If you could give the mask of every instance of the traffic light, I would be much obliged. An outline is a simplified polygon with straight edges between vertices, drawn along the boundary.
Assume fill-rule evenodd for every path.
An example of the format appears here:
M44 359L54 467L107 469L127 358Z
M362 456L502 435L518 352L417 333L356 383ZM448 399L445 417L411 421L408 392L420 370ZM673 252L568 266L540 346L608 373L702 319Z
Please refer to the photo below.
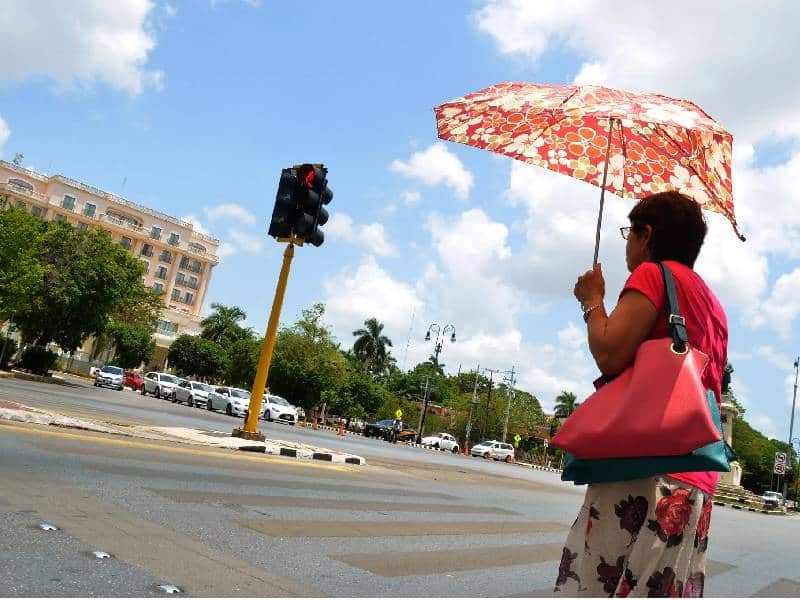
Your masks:
M290 237L293 226L297 218L297 198L296 198L298 183L297 176L295 170L290 168L286 168L282 170L271 221L268 232L269 235L276 238L286 238Z
M318 247L324 242L324 234L319 228L328 221L329 215L324 206L332 200L333 193L327 186L327 169L322 165L305 164L283 169L276 197L276 201L268 234L276 238L289 238L293 234L305 242Z
M322 165L303 164L297 169L298 187L298 200L299 214L295 226L295 232L298 237L302 237L306 242L318 247L324 242L324 233L318 228L327 222L329 217L328 211L323 207L333 199L333 193L327 186L327 169Z

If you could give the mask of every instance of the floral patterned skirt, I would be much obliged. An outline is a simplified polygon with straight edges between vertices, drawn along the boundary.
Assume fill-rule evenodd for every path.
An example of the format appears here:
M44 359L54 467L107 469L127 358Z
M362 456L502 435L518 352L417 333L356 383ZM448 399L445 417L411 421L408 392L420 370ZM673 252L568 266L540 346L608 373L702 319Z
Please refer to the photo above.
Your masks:
M562 555L555 592L563 596L616 597L638 596L661 597L702 597L704 584L706 553L712 505L712 498L697 488L665 476L659 476L640 480L589 485L579 514L569 533Z

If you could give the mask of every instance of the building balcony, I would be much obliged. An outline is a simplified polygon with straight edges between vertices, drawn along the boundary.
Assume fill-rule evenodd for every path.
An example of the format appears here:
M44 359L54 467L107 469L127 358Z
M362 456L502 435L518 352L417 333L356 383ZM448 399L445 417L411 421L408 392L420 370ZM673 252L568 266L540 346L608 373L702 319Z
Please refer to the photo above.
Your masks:
M99 220L110 223L127 230L136 232L140 234L143 230L142 226L141 226L108 214L99 214Z
M10 182L0 183L0 190L11 193L18 196L23 196L43 203L48 204L49 200L47 196L26 187Z

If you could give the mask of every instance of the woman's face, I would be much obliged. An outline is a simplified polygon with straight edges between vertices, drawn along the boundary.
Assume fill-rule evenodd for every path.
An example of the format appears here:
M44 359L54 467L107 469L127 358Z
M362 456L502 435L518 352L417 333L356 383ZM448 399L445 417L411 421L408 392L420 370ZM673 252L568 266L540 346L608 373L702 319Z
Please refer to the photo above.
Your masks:
M626 246L626 261L629 272L633 272L642 262L650 261L650 253L648 247L653 228L649 225L645 225L641 233L631 229L628 236Z

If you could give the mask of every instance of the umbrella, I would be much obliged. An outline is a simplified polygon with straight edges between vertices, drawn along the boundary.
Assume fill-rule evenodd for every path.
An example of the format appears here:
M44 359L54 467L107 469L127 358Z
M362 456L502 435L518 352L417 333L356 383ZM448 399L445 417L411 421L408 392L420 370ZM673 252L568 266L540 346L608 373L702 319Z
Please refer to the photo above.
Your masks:
M635 93L599 86L575 86L504 82L436 106L438 136L442 139L492 151L589 182L601 188L594 257L597 263L605 190L623 197L641 198L657 192L675 190L687 194L706 209L721 213L730 221L738 237L744 241L736 223L732 198L731 165L732 136L695 103L650 93Z

